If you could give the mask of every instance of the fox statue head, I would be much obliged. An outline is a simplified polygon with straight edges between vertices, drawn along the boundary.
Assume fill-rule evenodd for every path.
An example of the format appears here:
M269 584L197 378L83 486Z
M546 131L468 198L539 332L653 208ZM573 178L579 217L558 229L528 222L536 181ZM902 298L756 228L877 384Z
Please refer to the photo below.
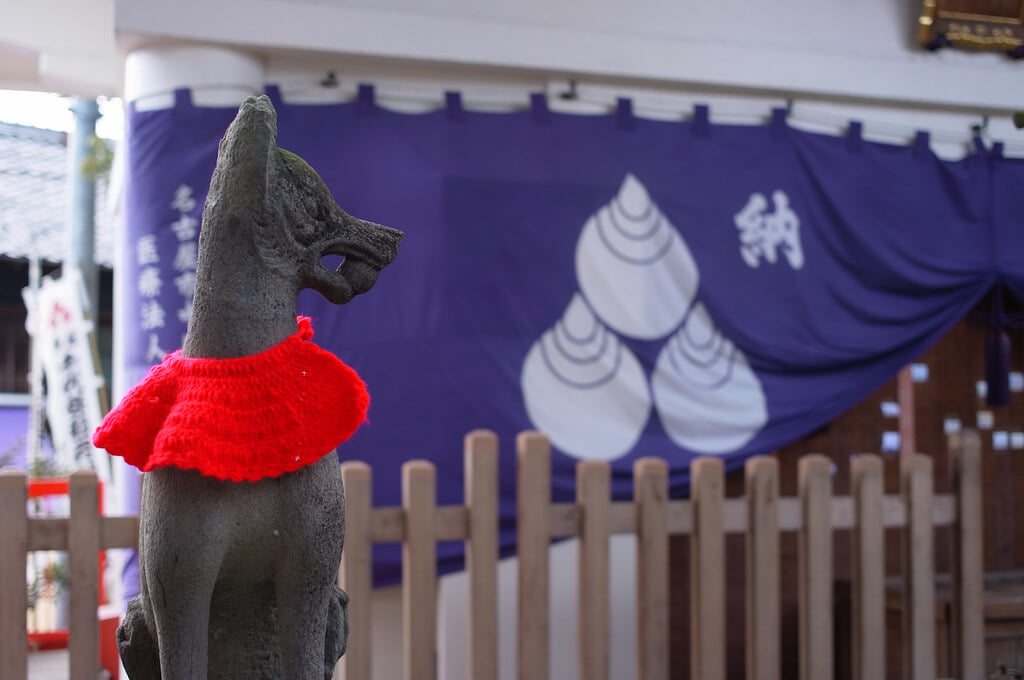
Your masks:
M220 144L217 162L203 214L203 228L200 240L200 269L210 251L230 243L235 249L240 244L250 245L264 265L296 287L296 292L306 287L316 290L332 303L342 304L373 287L380 270L394 259L403 236L401 231L359 219L347 213L337 204L320 176L300 157L276 146L276 113L268 96L246 98ZM326 255L343 256L344 260L336 270L329 270L321 260Z

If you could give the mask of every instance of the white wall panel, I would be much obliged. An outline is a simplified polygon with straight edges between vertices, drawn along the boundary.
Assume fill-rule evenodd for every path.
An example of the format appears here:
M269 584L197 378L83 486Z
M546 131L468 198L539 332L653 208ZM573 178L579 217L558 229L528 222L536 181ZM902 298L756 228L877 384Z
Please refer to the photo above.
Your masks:
M136 40L169 37L234 44L260 50L297 50L533 70L547 73L779 91L795 94L1003 110L1021 106L1022 65L1001 55L948 50L930 54L911 44L916 25L913 4L874 0L853 3L836 0L779 0L761 3L742 0L674 3L663 0L575 0L484 3L456 0L221 0L213 4L200 0L121 0L116 3L116 28Z

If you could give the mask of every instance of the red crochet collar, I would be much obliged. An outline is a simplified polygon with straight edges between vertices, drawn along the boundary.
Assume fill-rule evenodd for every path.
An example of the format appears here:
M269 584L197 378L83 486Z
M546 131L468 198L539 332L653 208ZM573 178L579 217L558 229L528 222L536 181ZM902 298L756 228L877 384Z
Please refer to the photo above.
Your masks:
M222 480L249 481L278 476L315 462L349 438L365 420L370 396L358 374L334 355L311 342L313 331L309 317L298 317L299 331L274 347L255 355L228 359L185 358L179 350L168 355L143 378L106 417L94 435L94 444L144 471L170 466L193 470Z

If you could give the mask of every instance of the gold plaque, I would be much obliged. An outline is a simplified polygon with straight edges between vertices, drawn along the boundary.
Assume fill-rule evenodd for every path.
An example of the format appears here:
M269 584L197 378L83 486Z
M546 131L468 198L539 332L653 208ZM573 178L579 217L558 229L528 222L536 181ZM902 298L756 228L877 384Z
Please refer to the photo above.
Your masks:
M918 29L918 43L930 49L951 46L990 50L1008 51L1013 56L1018 58L1024 56L1024 0L923 0Z

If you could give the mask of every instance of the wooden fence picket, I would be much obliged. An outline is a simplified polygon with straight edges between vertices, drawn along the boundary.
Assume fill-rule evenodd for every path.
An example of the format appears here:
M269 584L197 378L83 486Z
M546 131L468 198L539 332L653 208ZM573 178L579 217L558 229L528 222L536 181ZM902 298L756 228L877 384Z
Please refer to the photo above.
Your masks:
M580 680L608 680L609 664L609 604L610 582L609 567L610 465L603 461L585 461L577 464L577 501L581 509L581 525L579 529L577 627L577 674Z
M832 504L831 461L823 455L812 454L802 458L798 465L798 480L802 511L802 519L798 542L799 651L801 680L831 680L833 674L832 563Z
M98 482L96 472L89 470L80 470L71 474L69 480L70 512L68 522L68 539L70 594L69 632L68 645L70 671L69 680L95 680L99 661L99 630L96 624L99 601L99 565L97 558L101 548Z
M691 677L707 680L725 680L725 547L723 514L724 496L724 465L719 458L706 457L695 460L691 465L691 497L693 517L693 528L690 545L691 639Z
M931 458L920 454L901 457L901 491L907 510L906 527L903 532L903 567L904 571L903 594L903 671L906 678L936 678L935 622L934 533L932 519L933 482Z
M28 680L28 638L26 622L27 597L26 582L26 570L29 535L27 509L27 476L21 471L5 470L0 472L0 658L2 662L4 677L13 680Z
M402 600L403 622L403 667L405 680L436 680L437 608L436 594L437 582L435 523L436 497L436 473L433 463L416 459L402 465L402 497L405 531L403 546L403 582Z
M885 588L884 522L882 501L884 493L882 460L879 456L862 454L855 457L852 463L851 480L855 519L851 542L852 656L852 680L876 680L885 676L885 610L884 606Z
M779 518L778 499L779 494L778 461L774 457L758 456L746 461L745 471L748 517L746 540L746 658L747 680L778 680L781 670L781 647L780 626L781 622Z
M647 457L634 462L634 500L636 504L637 561L637 674L637 680L667 680L669 676L669 539L667 514L668 494L668 464L662 459Z
M983 553L981 455L981 443L977 431L970 430L951 434L948 444L953 493L957 508L953 527L952 566L951 647L952 654L951 673L963 680L982 680L985 676L984 657L983 582L984 578Z
M546 437L536 432L523 432L517 436L517 525L518 575L518 677L522 680L546 680L549 676L549 614L550 588L549 559L551 499L550 446Z
M358 461L347 461L340 466L344 485L346 506L345 523L345 541L339 572L339 584L349 597L348 613L349 629L346 652L335 671L335 678L347 680L370 680L372 669L371 641L370 637L372 622L370 607L372 588L372 553L371 530L372 494L372 468L365 463Z
M497 566L499 546L498 533L498 439L492 431L477 430L466 435L464 443L465 495L468 514L466 550L466 564L469 592L469 604L467 632L468 642L467 652L468 678L475 680L498 680L498 575Z

